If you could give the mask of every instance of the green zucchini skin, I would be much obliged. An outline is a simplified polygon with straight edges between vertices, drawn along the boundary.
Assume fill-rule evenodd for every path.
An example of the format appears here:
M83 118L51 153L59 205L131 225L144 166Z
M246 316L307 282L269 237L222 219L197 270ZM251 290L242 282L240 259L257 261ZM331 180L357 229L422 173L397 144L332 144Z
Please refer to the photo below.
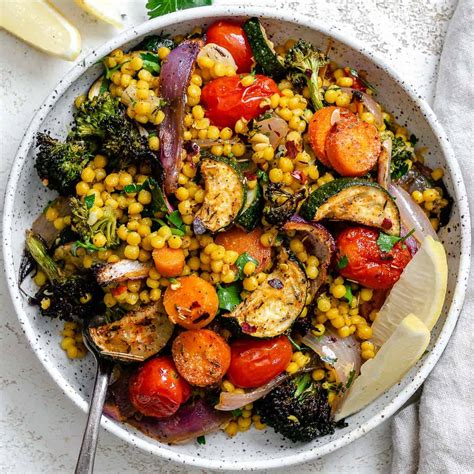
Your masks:
M258 179L255 189L247 190L247 195L246 202L241 212L237 218L236 223L245 230L249 232L255 229L259 223L262 216L264 205L263 189Z
M383 188L374 182L360 179L346 178L340 178L327 183L311 193L302 205L299 212L300 216L308 221L319 221L323 219L328 219L353 222L378 228L391 235L400 235L400 216L398 208L392 196Z
M243 26L251 47L255 61L263 74L277 80L279 80L286 76L287 71L278 58L277 55L270 46L264 30L258 18L254 17L246 21Z
M213 232L221 231L233 224L242 211L246 202L247 190L245 184L245 180L236 162L226 157L218 157L209 153L201 154L200 171L205 181L205 196L203 204L196 214L194 223L198 220L208 231ZM210 172L213 161L220 168L219 172L214 174Z

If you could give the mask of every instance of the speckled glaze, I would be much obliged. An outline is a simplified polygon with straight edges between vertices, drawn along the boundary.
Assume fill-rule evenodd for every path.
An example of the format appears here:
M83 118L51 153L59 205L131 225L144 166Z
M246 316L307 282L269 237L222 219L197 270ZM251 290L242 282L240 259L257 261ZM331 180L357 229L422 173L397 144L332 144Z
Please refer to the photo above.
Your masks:
M442 316L433 331L429 351L402 381L361 412L349 418L347 427L307 444L293 444L269 429L263 432L253 430L230 440L221 432L207 437L207 443L203 446L194 443L178 446L168 446L148 438L130 427L106 418L102 421L104 427L121 438L142 449L166 459L211 469L250 470L288 466L319 457L351 442L370 430L397 411L422 383L442 353L453 330L463 302L469 268L470 229L467 199L460 171L447 139L429 106L400 78L367 48L314 20L309 20L290 13L282 13L267 9L238 7L209 7L184 11L153 20L125 32L91 54L81 63L77 65L61 80L35 116L26 132L14 162L7 188L4 212L4 232L3 243L7 278L10 291L21 325L34 350L46 369L61 388L81 409L86 410L93 382L94 367L91 357L75 363L66 363L58 343L61 324L38 317L36 309L30 306L18 289L17 278L24 242L24 230L28 228L53 194L41 186L33 166L33 150L34 136L38 130L50 130L54 135L63 136L72 117L73 98L85 91L101 71L96 61L118 47L131 47L147 34L163 31L170 34L184 33L197 25L204 26L219 17L258 16L262 18L270 34L277 42L290 37L303 37L325 48L330 37L334 41L331 56L334 60L367 70L372 83L378 86L380 100L397 118L400 123L409 124L410 128L430 150L426 157L428 163L433 166L443 166L446 171L446 184L455 202L450 224L443 229L440 236L447 249L449 269L448 292ZM24 289L33 291L26 281Z

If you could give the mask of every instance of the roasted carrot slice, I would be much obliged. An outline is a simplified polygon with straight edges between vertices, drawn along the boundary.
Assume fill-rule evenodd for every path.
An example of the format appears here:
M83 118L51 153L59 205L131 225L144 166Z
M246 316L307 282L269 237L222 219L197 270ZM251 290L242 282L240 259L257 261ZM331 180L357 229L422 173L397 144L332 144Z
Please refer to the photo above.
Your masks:
M245 231L238 227L234 227L229 230L218 234L215 239L216 244L221 245L227 250L232 250L238 253L239 255L246 252L255 259L259 261L259 265L255 271L259 272L266 269L271 265L271 249L263 246L260 241L262 230L258 228L250 232Z
M153 250L152 255L156 269L163 277L175 277L181 275L185 264L185 255L183 249L174 249L167 247Z
M169 318L172 322L181 326L187 329L199 329L210 323L214 318L218 311L219 302L217 293L213 285L201 278L195 275L185 277L181 277L166 289L163 300L164 307Z
M331 122L333 112L339 108L332 105L321 109L315 112L309 124L308 131L311 146L316 156L323 165L330 166L326 153L326 139L333 126ZM342 111L344 109L338 109Z
M343 176L358 177L365 175L368 172L376 165L381 149L381 142L377 130L374 125L359 120L355 120L352 115L342 119L335 124L328 135L326 142L326 151L330 166Z
M192 385L202 387L213 385L219 382L223 377L227 371L230 365L231 355L231 351L229 346L223 338L215 332L207 329L193 330L185 331L178 335L174 341L172 347L172 355L177 369L181 376Z

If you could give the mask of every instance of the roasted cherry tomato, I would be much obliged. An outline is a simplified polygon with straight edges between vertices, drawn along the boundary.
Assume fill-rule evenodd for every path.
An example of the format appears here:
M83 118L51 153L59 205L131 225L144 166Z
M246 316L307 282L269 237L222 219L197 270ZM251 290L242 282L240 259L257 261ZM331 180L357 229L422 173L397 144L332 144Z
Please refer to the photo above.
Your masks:
M251 48L245 33L242 27L239 23L227 21L217 21L210 26L206 33L207 43L213 43L223 47L229 51L233 57L238 67L237 73L241 73L250 72L253 64L253 57Z
M210 119L212 123L220 127L228 127L233 128L238 119L243 117L247 120L254 118L263 113L267 109L259 106L262 100L279 92L278 86L271 78L261 75L255 75L255 81L251 85L246 87L242 85L240 76L235 76L218 78L208 83L202 90L201 100L207 111L206 114Z
M284 371L291 360L292 354L292 346L289 340L286 336L280 336L269 340L243 339L235 341L231 346L231 361L230 366L227 372L227 377L235 386L243 388L253 388L261 386L267 383Z
M338 254L338 261L345 256L347 259L347 266L339 270L340 275L355 281L369 288L378 289L388 289L392 287L399 278L403 270L411 259L411 253L403 244L399 242L388 252L383 252L376 243L379 236L379 231L361 226L356 227L349 227L342 231L337 238L336 243Z
M187 401L191 394L191 389L188 383L179 375L171 358L164 356L152 359L144 363L132 377L130 381L129 390L130 399L134 407L141 413L146 416L150 416L158 418L164 418L172 415L177 411L181 404Z

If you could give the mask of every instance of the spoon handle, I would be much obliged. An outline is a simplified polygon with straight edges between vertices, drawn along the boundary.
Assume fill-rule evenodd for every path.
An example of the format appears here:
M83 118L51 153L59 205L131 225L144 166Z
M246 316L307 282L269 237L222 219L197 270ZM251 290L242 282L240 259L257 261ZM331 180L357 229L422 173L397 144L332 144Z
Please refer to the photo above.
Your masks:
M89 414L75 471L75 474L93 474L95 455L103 407L105 401L107 388L112 369L112 364L98 360L97 363L97 370L92 398L90 404Z

